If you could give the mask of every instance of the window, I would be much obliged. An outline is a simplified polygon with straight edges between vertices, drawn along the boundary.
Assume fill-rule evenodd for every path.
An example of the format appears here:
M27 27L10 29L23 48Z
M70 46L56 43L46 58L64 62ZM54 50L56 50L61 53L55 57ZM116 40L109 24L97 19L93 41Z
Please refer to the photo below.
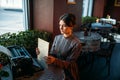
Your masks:
M29 4L28 6L29 1L28 3L29 0L0 0L0 35L5 33L10 32L12 33L20 31L24 31L28 29L29 19L29 13L28 15L29 11L29 6L28 8Z
M94 0L83 0L83 11L82 15L83 17L87 16L91 16L92 14L93 1Z

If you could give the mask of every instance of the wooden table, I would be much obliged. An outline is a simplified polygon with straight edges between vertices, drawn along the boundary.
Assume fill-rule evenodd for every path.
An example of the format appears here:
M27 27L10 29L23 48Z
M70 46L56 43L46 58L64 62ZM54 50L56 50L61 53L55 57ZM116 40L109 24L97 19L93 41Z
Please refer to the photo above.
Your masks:
M41 71L41 70L34 73L33 74L32 76L24 75L26 76L18 77L13 79L13 75L12 73L11 66L9 64L5 66L4 65L3 70L4 70L8 72L9 73L9 77L3 77L0 79L5 80L63 80L64 76L64 74L63 70L59 68L52 65L48 65L48 68L45 69Z
M40 71L33 74L35 75L31 76L27 76L29 77L25 76L14 79L17 80L63 80L64 76L63 70L54 66L49 65L48 68L42 71Z
M4 65L3 70L4 70L8 71L9 75L9 77L2 77L2 80L63 80L64 76L63 70L57 67L50 65L48 65L48 68L47 68L42 71L35 72L32 76L24 76L13 79L13 75L12 73L11 66L9 64L5 66ZM11 56L11 55L10 51L6 48L2 46L0 46L0 51L1 51L10 56ZM33 58L33 64L39 66L39 63L35 60L37 59Z

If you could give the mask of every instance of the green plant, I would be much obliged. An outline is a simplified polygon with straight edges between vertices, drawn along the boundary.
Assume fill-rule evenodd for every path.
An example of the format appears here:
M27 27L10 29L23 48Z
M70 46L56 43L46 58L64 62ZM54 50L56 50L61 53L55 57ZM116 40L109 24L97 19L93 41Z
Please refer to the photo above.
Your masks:
M9 73L7 71L3 70L2 69L3 66L4 65L0 64L0 78L3 77L8 77L9 75Z
M8 46L15 45L24 46L33 57L36 57L35 50L35 49L37 46L38 38L40 38L49 42L51 42L51 33L44 31L37 31L33 30L29 30L27 31L22 31L18 33L14 33L10 34L11 33L6 33L0 36L0 45L2 45L6 47Z
M6 53L0 52L0 64L4 65L3 66L7 65L10 61L8 55L4 54Z
M3 66L7 65L10 61L9 58L5 53L1 52L0 53L0 78L3 77L8 77L9 75L10 74L6 71L1 69L4 67Z
M91 22L92 23L96 22L97 17L96 17L84 16L86 17L82 17L82 21L81 30L87 31L85 30L89 31L91 26Z
M96 22L97 17L96 17L84 16L86 17L82 17L82 24L93 23L91 22Z

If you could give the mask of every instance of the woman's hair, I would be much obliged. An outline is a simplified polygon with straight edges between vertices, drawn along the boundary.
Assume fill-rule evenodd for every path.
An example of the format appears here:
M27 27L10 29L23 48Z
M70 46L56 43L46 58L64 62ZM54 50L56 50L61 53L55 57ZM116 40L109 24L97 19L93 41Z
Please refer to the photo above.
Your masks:
M59 20L63 20L66 24L67 26L72 27L76 24L76 19L75 15L74 15L70 13L66 13L62 15L59 19Z

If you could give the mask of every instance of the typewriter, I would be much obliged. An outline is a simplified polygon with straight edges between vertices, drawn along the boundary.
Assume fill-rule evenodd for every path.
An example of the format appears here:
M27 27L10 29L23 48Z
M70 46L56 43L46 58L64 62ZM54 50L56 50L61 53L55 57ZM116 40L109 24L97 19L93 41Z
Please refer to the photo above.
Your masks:
M10 57L11 69L12 69L13 77L18 77L26 75L32 75L33 73L33 61L31 56L28 52L24 47L16 46L17 45L13 46L8 46L7 48L11 51L12 57Z

